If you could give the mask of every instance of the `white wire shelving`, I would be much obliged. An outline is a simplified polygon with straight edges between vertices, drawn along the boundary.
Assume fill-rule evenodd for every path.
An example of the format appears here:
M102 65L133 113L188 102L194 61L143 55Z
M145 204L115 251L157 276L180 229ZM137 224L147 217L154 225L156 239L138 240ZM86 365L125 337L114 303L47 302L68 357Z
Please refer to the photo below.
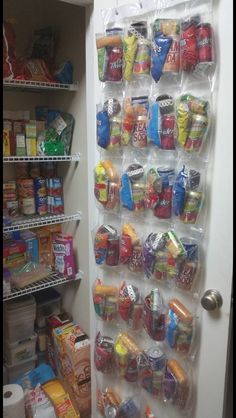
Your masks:
M25 80L18 80L12 79L14 80L3 80L3 87L6 89L20 89L26 91L48 90L61 91L78 91L79 87L79 83L67 84L58 83L46 82L39 81Z
M76 213L68 215L69 214L51 215L41 215L26 216L21 218L17 218L11 221L11 224L7 225L6 224L3 228L3 233L5 233L32 228L61 223L72 221L77 221L81 220L82 216L82 213L78 211Z
M73 283L71 282L77 281L82 279L84 274L80 269L79 271L73 279L70 279L63 277L58 276L57 273L53 272L47 277L29 285L21 289L16 288L12 288L10 294L3 296L3 302L4 302L11 299L17 298L21 296L33 293L44 289L62 284Z
M4 163L17 162L45 162L52 161L57 162L64 161L75 162L79 162L80 160L80 153L77 153L73 155L53 156L45 156L41 155L37 156L11 156L3 157L3 161Z

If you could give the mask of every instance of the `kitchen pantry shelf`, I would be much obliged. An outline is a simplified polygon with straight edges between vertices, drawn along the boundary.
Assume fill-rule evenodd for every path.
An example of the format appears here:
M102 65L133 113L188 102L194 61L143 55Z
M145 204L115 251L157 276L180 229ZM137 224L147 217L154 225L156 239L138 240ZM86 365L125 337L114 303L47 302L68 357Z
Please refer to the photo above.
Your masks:
M11 293L3 297L4 302L11 299L17 298L24 295L29 294L51 287L62 284L71 283L75 281L80 280L83 278L83 274L84 274L80 269L79 271L73 279L70 279L63 277L58 276L57 273L53 272L47 277L38 281L27 286L22 289L14 288L11 289Z
M17 162L46 162L50 161L57 162L64 161L75 162L79 162L80 160L80 153L78 153L73 155L55 156L46 156L42 155L36 156L11 156L3 157L3 161L4 163Z
M65 214L57 215L44 215L25 216L24 218L18 219L14 219L11 224L3 227L3 233L6 233L19 230L24 230L26 229L55 224L64 222L73 221L77 221L81 220L83 214L79 211L75 213L70 215Z
M46 82L27 80L14 80L14 79L9 81L3 80L3 87L8 90L17 89L25 91L51 90L62 91L78 91L79 86L78 83L70 84L64 84L58 83Z

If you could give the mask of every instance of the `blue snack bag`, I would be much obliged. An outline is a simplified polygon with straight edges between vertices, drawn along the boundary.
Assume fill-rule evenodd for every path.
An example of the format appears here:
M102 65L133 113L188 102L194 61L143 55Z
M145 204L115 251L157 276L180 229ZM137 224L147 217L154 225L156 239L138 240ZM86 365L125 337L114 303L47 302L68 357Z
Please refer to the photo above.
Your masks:
M177 216L181 215L183 212L185 201L186 190L185 190L187 178L188 176L186 170L185 172L185 167L184 165L182 169L177 175L173 190L173 202L174 214Z
M99 111L97 114L97 142L98 146L102 147L102 148L106 149L109 143L110 139L110 124L108 112L103 110L104 111Z
M60 83L65 84L72 84L73 82L73 67L72 63L68 60L61 64L54 74L54 78Z
M129 178L127 173L124 173L121 178L121 182L122 188L121 186L120 196L123 206L129 210L131 210L132 212L134 205L132 195L132 190Z
M158 31L158 33L157 31L153 40L151 52L151 74L156 83L157 82L158 82L162 75L162 70L165 63L165 61L173 40L171 37L165 36L162 32Z
M159 149L161 147L159 131L159 105L157 101L151 105L149 109L149 121L147 129L147 134L149 141L156 145Z

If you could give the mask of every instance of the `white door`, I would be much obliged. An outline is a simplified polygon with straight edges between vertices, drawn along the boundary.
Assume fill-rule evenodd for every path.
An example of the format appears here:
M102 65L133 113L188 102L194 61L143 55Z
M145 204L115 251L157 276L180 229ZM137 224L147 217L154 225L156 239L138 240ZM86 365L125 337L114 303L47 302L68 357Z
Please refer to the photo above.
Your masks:
M224 302L220 309L210 312L199 306L199 310L201 317L201 334L200 349L196 365L196 391L197 395L195 413L192 418L219 418L223 417L225 383L231 302L232 266L232 145L232 107L233 103L232 88L232 41L233 31L232 16L233 4L232 0L214 1L214 14L216 33L216 42L218 70L216 115L214 120L215 128L214 146L212 147L210 161L208 167L208 183L210 190L210 199L207 231L205 240L206 262L204 290L215 289L219 291ZM126 0L94 0L94 5L87 9L87 50L86 54L87 66L87 102L88 124L89 185L90 191L89 213L90 219L90 231L96 225L97 213L94 208L93 185L93 168L99 156L96 151L95 126L96 112L95 105L100 99L100 83L98 82L95 43L95 33L103 32L103 23L101 18L100 9L118 6L133 2ZM94 278L95 270L92 245L90 242L90 271L89 276L92 282ZM91 306L91 338L94 338L94 315L93 306ZM93 418L96 416L94 399L93 404ZM95 386L93 386L93 399L95 396ZM228 413L224 418L229 418Z

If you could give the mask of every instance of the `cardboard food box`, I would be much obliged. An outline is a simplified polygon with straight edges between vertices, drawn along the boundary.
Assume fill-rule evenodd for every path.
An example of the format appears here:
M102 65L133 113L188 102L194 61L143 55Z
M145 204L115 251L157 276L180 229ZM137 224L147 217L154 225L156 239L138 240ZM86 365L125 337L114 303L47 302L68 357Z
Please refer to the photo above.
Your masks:
M35 230L38 240L39 256L39 262L45 265L52 266L53 264L52 244L51 239L51 233L47 230L44 228L37 228L37 230Z
M69 376L71 386L75 400L81 413L87 413L91 408L91 377L90 354L90 342L87 335L83 332L79 326L75 326L71 332L67 334L63 342L65 353L67 355L72 366L72 376Z
M70 373L71 369L68 357L65 352L63 343L66 335L74 328L75 324L71 322L69 322L69 323L57 328L53 330L53 337L55 352L55 358L56 368L58 375L62 378L66 376Z

